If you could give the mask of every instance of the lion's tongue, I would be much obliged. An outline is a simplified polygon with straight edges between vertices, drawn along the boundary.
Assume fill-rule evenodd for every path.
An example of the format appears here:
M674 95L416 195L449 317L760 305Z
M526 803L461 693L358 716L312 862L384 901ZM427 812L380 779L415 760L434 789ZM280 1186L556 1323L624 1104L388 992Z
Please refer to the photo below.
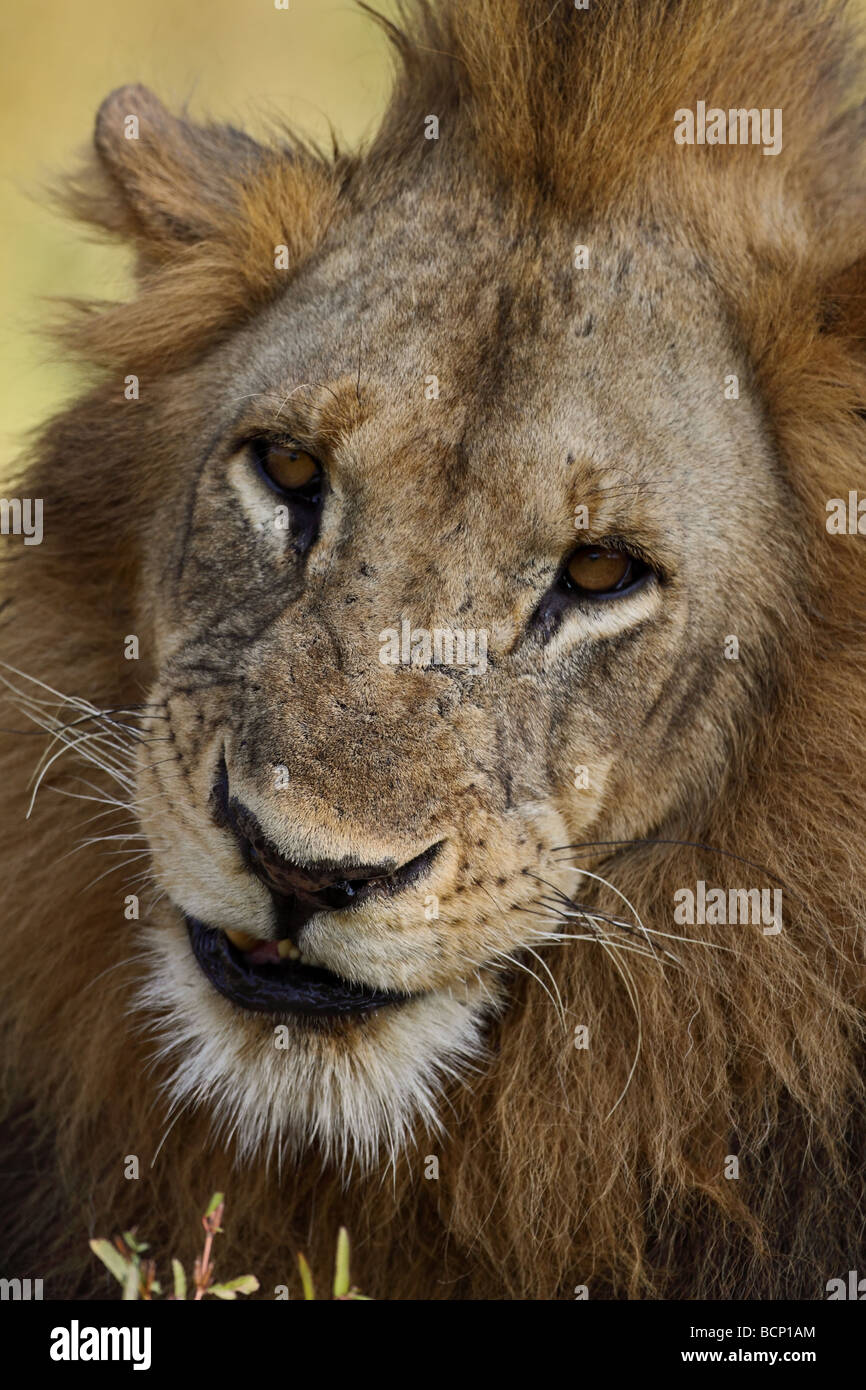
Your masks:
M243 952L248 963L255 965L268 964L280 964L281 958L278 948L278 941L260 941L250 950Z
M244 932L226 929L226 935L238 951L242 953L248 964L256 965L263 964L278 964L287 960L297 960L299 955L297 948L288 940L277 941L258 939Z

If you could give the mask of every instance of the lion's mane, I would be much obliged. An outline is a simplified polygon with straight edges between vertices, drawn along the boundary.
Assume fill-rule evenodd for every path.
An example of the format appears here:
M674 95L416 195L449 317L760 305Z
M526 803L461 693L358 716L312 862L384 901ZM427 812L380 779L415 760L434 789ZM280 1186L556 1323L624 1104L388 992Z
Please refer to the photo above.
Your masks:
M233 1170L231 1144L212 1139L207 1114L183 1114L172 1127L160 1102L161 1065L125 1008L137 984L137 924L123 922L110 879L88 887L105 862L73 847L82 804L44 789L24 821L39 737L3 735L3 1053L6 1070L5 1263L15 1275L46 1276L46 1296L102 1291L85 1239L137 1224L152 1242L187 1256L201 1205L216 1188L228 1191L226 1262L276 1284L291 1282L293 1251L303 1246L325 1279L338 1224L351 1229L357 1282L375 1297L556 1298L585 1283L594 1297L822 1297L826 1280L856 1266L866 1206L862 1044L866 705L864 538L826 534L826 500L866 486L862 117L853 103L861 70L844 3L784 0L594 0L586 14L546 0L446 0L408 4L402 25L390 29L399 64L394 96L378 136L356 157L275 148L234 187L212 188L196 207L194 241L168 213L151 227L118 204L104 159L72 183L76 213L133 242L140 252L140 286L129 304L80 308L61 332L84 359L115 371L131 354L183 410L186 365L285 288L286 278L264 271L282 241L300 261L348 201L420 177L417 125L432 110L449 126L458 156L486 170L529 219L590 214L675 228L703 257L753 365L780 464L809 524L807 571L792 573L792 619L758 675L765 711L760 728L736 731L736 752L707 823L694 824L687 805L654 843L611 847L603 871L649 922L670 931L673 890L694 882L737 883L739 860L766 867L785 888L786 925L779 937L730 930L721 950L680 947L676 966L637 956L630 963L633 999L610 956L587 941L546 955L563 997L591 1032L617 1041L582 1053L570 1046L548 995L524 975L514 980L510 1008L491 1026L489 1066L452 1096L437 1181L426 1181L417 1154L388 1173L348 1179L311 1161L281 1175L263 1163ZM48 425L21 468L21 494L49 498L56 524L37 551L11 547L3 568L2 659L52 686L118 709L142 698L142 670L116 659L118 632L137 631L138 518L160 486L161 447L145 401L129 412L103 372L89 393ZM672 113L703 95L716 104L784 109L785 153L773 161L756 149L676 150ZM140 1180L125 1180L123 1158L140 1155ZM726 1155L739 1157L739 1179L725 1178ZM208 127L204 142L243 138Z

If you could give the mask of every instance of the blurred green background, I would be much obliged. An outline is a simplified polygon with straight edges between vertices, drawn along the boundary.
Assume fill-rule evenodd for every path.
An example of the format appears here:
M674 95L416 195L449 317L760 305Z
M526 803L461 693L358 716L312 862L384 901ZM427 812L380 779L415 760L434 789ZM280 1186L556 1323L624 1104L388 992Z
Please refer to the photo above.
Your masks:
M51 212L42 189L58 172L75 165L80 150L89 144L96 107L111 89L129 81L143 81L174 109L186 103L194 116L227 120L262 135L271 116L280 115L314 136L328 139L329 119L345 141L354 141L373 127L387 97L391 70L388 45L378 26L348 0L289 0L289 10L277 10L272 0L50 0L14 5L8 0L0 24L0 416L0 478L8 474L10 461L26 449L26 431L43 420L76 389L76 370L62 361L37 330L51 314L45 295L121 296L128 283L128 257L122 249L88 241L85 232ZM392 0L376 0L375 9L393 15Z

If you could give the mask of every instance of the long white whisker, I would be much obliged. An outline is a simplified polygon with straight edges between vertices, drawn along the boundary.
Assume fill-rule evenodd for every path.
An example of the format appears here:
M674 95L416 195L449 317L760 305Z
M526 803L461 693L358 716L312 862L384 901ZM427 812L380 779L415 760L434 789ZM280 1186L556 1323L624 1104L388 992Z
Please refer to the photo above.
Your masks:
M629 968L625 962L621 962L616 958L619 953L617 948L604 939L600 939L600 943L607 954L609 954L622 978L633 1007L638 1027L638 1035L635 1053L629 1073L622 1091L606 1117L609 1119L621 1102L628 1090L636 1070L642 1046L642 1020L637 992L633 977Z

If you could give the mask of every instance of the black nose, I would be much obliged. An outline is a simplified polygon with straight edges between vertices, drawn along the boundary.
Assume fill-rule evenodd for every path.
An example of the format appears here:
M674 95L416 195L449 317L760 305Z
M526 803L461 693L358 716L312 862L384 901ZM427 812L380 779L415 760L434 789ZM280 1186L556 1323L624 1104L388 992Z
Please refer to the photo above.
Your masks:
M439 842L405 863L391 860L375 864L327 861L300 863L285 858L267 836L255 815L244 805L228 795L228 776L223 765L213 790L212 807L217 823L231 829L237 839L246 863L272 893L281 933L295 939L306 922L318 912L349 909L374 894L394 895L423 873L441 848Z

